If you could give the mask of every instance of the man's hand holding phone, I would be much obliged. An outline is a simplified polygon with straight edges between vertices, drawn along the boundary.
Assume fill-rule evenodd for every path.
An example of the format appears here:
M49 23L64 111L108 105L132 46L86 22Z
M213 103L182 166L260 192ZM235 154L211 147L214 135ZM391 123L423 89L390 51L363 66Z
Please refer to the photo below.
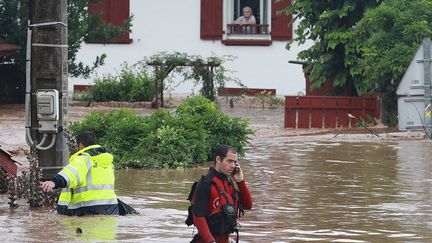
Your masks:
M233 170L232 175L233 179L237 182L239 182L243 181L243 173L241 168L239 164L237 162L236 165L234 169Z

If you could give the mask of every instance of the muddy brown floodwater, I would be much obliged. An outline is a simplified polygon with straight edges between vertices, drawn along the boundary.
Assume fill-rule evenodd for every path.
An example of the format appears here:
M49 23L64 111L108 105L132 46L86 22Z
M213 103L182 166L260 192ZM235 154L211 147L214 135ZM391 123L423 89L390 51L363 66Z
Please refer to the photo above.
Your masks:
M258 132L248 148L246 156L240 162L253 197L253 209L247 212L244 220L240 222L240 242L432 242L432 164L431 160L432 142L424 140L402 139L382 139L366 134L348 137L344 135L298 136L280 128L282 111L262 111L260 119L251 120L253 128ZM25 202L21 202L21 207L13 212L9 209L6 195L0 195L0 241L5 242L17 241L32 242L63 242L78 241L103 242L111 240L124 242L189 242L196 230L184 224L188 203L186 199L192 183L206 173L207 165L199 168L180 170L121 170L116 172L116 191L120 198L137 209L141 214L137 216L115 217L100 216L96 217L64 217L45 209L28 209ZM82 230L81 234L76 233L77 228ZM228 111L232 116L238 113ZM249 111L242 114L253 114Z

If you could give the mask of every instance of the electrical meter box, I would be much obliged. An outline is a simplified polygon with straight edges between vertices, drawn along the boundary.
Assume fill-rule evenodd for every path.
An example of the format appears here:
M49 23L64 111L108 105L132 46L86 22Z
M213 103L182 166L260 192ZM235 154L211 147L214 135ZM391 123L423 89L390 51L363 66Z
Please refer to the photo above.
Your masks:
M57 133L58 129L59 111L59 95L57 90L53 89L41 89L36 92L37 108L37 117L40 125L39 130L40 133Z

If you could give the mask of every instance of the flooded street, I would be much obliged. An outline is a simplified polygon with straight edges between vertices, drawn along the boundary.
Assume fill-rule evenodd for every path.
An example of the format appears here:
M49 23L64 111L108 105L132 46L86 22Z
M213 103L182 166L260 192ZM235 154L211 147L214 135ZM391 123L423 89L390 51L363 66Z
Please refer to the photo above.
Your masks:
M432 242L432 164L429 158L432 147L432 143L425 141L375 142L341 142L328 140L303 142L286 141L285 137L276 137L271 139L255 140L249 149L245 159L241 163L254 199L254 209L248 212L245 220L241 222L241 242ZM33 210L19 209L14 212L10 212L4 196L0 208L0 235L7 241L13 240L39 242L53 241L110 240L141 242L189 242L194 232L193 228L185 226L184 222L187 212L188 203L185 199L193 182L206 172L206 167L182 170L160 171L123 170L117 172L117 192L120 198L129 203L141 212L140 216L117 217L64 217L43 209ZM77 226L83 230L83 235L76 235Z
M256 134L248 148L246 156L240 162L253 197L253 210L246 212L245 219L241 222L240 242L432 242L432 164L431 160L432 142L407 135L383 134L379 137L368 134L329 133L318 135L322 130L310 130L306 131L283 129L283 110L237 109L223 109L230 116L248 117ZM104 242L111 240L125 242L189 242L197 230L184 224L189 203L186 199L192 183L206 173L208 166L198 168L179 170L121 170L116 172L116 191L119 198L135 207L141 214L137 216L117 217L70 217L58 216L54 211L45 209L29 209L25 201L20 201L20 208L10 211L7 195L0 195L0 241L5 242L69 242L73 241ZM7 149L15 150L17 145L24 146L22 107L0 111L0 143ZM70 111L71 120L80 120L93 109L72 107ZM77 227L83 230L81 235L76 233ZM145 114L150 112L139 110L136 112Z
M287 143L277 139L271 142L265 141L254 144L253 153L248 154L248 164L254 179L251 186L255 200L256 208L242 228L249 233L243 238L251 241L260 240L265 241L269 239L287 242L308 241L335 242L432 242L432 164L429 158L432 144L418 141L411 141L391 143L345 143L326 141Z

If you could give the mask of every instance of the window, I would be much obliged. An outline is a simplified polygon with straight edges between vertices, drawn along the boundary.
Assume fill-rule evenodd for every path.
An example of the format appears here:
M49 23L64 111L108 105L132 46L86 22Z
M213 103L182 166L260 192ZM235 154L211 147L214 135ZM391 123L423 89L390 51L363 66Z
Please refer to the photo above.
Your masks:
M252 14L255 18L257 24L268 24L267 16L268 16L267 12L268 10L267 1L269 0L235 0L233 1L234 5L233 7L234 9L233 17L234 16L233 20L237 19L241 16L243 15L243 9L246 7L250 7L252 10Z
M262 43L270 44L271 38L269 25L270 19L268 19L269 13L268 0L226 0L225 24L226 28L224 34L223 40L257 40L266 41ZM228 42L224 41L225 45Z
M87 43L108 43L127 44L133 42L129 37L130 19L130 4L129 0L100 0L98 3L90 4L88 8L89 14L88 24L89 28L86 40ZM113 38L112 36L118 36Z
M276 3L275 0L201 0L201 39L222 39L222 42L227 45L270 45L273 40L290 40L292 37L292 15L277 15L277 11L285 8L289 6L289 1L285 1ZM252 17L248 16L247 12L251 12Z

